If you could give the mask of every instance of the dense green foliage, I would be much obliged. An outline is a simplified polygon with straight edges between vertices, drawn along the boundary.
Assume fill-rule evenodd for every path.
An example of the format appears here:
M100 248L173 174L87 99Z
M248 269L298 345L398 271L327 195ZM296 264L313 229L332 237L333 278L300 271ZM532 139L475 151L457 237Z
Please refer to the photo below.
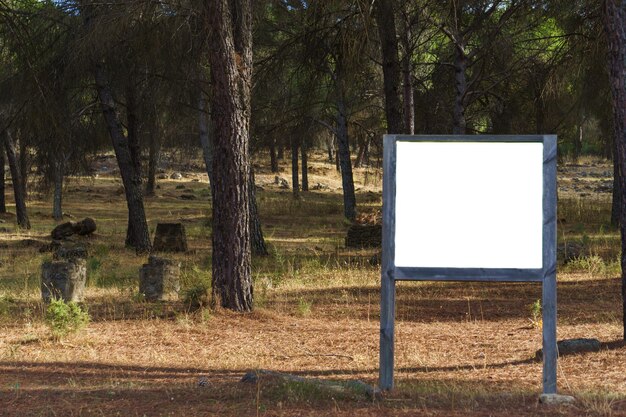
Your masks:
M45 321L50 329L52 335L55 339L59 340L68 335L79 331L85 327L90 321L90 317L87 311L83 309L80 305L74 302L66 302L60 299L53 299L47 307L45 315Z

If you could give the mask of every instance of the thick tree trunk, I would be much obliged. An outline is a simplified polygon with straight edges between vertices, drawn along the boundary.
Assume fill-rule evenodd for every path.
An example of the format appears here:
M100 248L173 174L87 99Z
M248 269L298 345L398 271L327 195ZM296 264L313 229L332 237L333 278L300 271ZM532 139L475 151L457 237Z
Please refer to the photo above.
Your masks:
M5 185L5 164L6 166L5 157L5 152L1 145L0 147L0 213L6 213L6 208Z
M253 306L253 291L251 273L250 202L250 168L249 147L250 95L252 68L252 21L250 0L214 0L207 3L207 28L209 32L208 58L211 67L212 87L211 103L213 126L213 178L214 182L213 223L212 290L214 301L218 301L223 307L238 311L250 311Z
M614 127L617 157L619 164L619 173L620 187L622 191L626 190L626 146L626 0L606 0L604 10L604 22L605 30L608 40L610 82L613 102ZM621 241L621 270L623 309L623 336L626 341L626 206L626 193L622 192L621 199L620 221Z
M455 78L455 99L453 113L453 134L466 134L465 102L467 91L467 76L466 74L468 61L464 51L464 45L460 44L455 46L454 66Z
M16 209L16 217L18 226L26 229L30 229L30 223L26 207L24 192L20 170L18 164L19 164L16 153L14 144L10 134L6 129L3 134L3 138L4 146L11 173L13 186Z
M299 198L299 192L300 188L299 181L299 166L298 168L299 158L298 152L299 144L299 139L295 135L291 140L291 149L292 171L292 186L294 200Z
M401 70L398 55L398 41L396 35L396 26L392 0L377 0L374 9L375 18L377 23L381 45L385 104L385 111L387 122L387 129L388 133L400 134L405 132L403 124L403 114L402 104L400 99L401 83Z
M279 172L279 168L276 151L276 142L274 138L273 137L270 141L269 148L270 157L271 171L273 173L277 173Z
M54 184L53 199L53 209L52 213L54 220L59 221L63 219L62 200L63 189L64 171L64 158L62 155L58 155L54 164L53 180Z
M341 171L343 193L344 207L344 216L353 222L356 218L356 201L349 144L347 120L345 104L341 98L337 103L337 128L338 152Z
M305 192L309 191L308 178L308 158L307 151L306 142L304 139L301 144L301 154L302 170L301 168L302 174L302 191Z
M130 139L125 137L116 109L113 94L106 78L105 71L101 64L96 64L94 74L96 86L104 118L110 135L123 182L128 210L128 226L126 244L135 248L138 254L151 251L150 235L144 211L141 171L137 169L137 153Z

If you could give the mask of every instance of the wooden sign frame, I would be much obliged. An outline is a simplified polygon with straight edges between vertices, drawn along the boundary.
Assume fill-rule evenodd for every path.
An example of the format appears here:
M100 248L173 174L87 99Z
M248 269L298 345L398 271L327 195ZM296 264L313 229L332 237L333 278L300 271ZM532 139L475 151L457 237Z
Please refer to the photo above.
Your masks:
M380 338L380 364L379 385L382 390L393 389L395 300L395 283L399 280L464 281L528 282L542 282L543 354L543 393L552 394L557 392L556 287L556 208L557 197L556 178L557 135L478 135L426 136L384 135L383 182L383 235L382 250ZM543 145L542 207L543 211L542 242L542 267L530 269L516 268L451 268L444 265L440 267L396 266L395 262L396 206L396 167L398 142L495 143L539 143Z

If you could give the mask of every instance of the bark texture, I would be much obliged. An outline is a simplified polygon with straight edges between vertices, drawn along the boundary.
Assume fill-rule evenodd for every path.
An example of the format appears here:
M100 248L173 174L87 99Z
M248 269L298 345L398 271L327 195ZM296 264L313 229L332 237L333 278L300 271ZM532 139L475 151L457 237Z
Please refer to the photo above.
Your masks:
M465 46L463 42L459 41L455 46L454 64L455 82L455 99L453 113L453 134L466 134L465 106L467 90L468 86L466 73L468 64L468 59L465 50Z
M212 90L211 103L213 127L213 178L214 182L213 209L213 228L212 285L213 299L224 307L237 311L250 311L253 306L253 292L251 274L250 216L249 176L250 172L249 149L250 98L252 67L252 21L250 0L214 0L207 3L207 28L209 32L209 43L208 54L211 71Z
M141 171L137 169L138 160L133 159L134 145L130 143L132 139L125 136L117 113L112 91L108 83L103 66L98 63L95 67L94 76L101 108L113 145L124 187L128 211L128 226L126 244L136 249L137 253L145 253L150 251L151 247L150 237L144 209Z
M353 177L349 143L347 119L345 103L341 97L337 103L337 127L338 149L337 153L341 170L344 206L344 216L353 222L356 218L356 200Z
M265 256L269 254L263 235L256 201L256 190L254 172L252 168L250 170L249 197L250 201L250 223L251 245L252 255Z
M620 174L626 173L626 0L606 0L604 6L604 26L608 41L608 62L613 103L614 125L614 138L616 145L618 163ZM623 309L623 322L624 337L626 341L626 208L625 210L626 200L624 193L621 193L620 227L621 235L621 270ZM626 175L619 175L620 189L626 190Z
M23 186L20 170L18 165L18 161L13 140L9 132L5 130L3 134L3 138L4 146L11 173L16 207L16 218L18 226L29 230L31 227L25 203L26 197L24 194L25 190Z
M53 201L53 216L54 220L59 221L63 219L62 202L62 193L64 177L64 162L62 156L57 156L57 159L54 163L54 170L53 174L54 178L53 180L54 184Z
M377 0L374 9L375 18L377 23L381 46L384 88L385 106L385 111L387 122L387 129L388 133L400 134L405 132L403 124L403 112L402 103L400 99L401 87L401 69L398 54L398 42L396 34L396 26L392 0Z
M291 140L291 149L292 171L292 188L294 200L299 198L299 191L300 187L299 182L299 166L298 168L299 160L298 150L299 148L299 138L295 135Z

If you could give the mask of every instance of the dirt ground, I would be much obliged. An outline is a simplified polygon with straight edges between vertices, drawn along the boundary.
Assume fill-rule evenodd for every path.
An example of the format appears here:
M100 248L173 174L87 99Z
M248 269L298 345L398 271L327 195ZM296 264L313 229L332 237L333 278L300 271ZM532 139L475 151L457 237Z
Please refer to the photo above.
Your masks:
M343 223L336 174L320 165L312 180L325 186L304 196L304 203L293 204L268 173L257 175L261 215L267 239L274 249L269 259L254 261L256 310L248 315L219 310L187 311L181 300L147 303L133 299L135 269L144 261L122 247L125 223L124 206L115 181L99 180L71 185L66 205L77 217L90 212L105 225L89 243L101 260L100 283L89 285L85 301L93 320L82 332L54 342L42 319L43 309L37 294L38 265L44 257L35 248L19 244L25 239L43 240L53 224L47 217L47 201L35 199L34 231L7 233L0 237L5 243L0 263L0 353L0 416L477 416L626 416L626 348L622 342L620 281L611 270L561 269L558 276L558 339L585 337L601 340L601 351L560 357L558 371L559 392L576 396L577 403L567 406L540 405L542 363L534 358L541 345L541 329L530 307L542 294L538 284L438 283L399 283L398 290L396 333L396 389L374 399L352 390L337 392L315 381L359 381L377 385L379 332L379 268L366 262L373 252L348 253L341 247L347 226ZM189 273L207 274L208 232L204 227L207 206L201 174L177 181L162 181L158 196L146 203L152 229L156 219L181 219L187 225L191 251L180 258ZM371 211L380 207L379 183L364 184L362 171L359 199ZM256 383L240 382L245 373L260 369L300 376L311 382L294 382L263 374ZM180 201L178 194L192 191L199 199ZM105 276L118 281L104 286ZM130 284L120 275L128 269Z

